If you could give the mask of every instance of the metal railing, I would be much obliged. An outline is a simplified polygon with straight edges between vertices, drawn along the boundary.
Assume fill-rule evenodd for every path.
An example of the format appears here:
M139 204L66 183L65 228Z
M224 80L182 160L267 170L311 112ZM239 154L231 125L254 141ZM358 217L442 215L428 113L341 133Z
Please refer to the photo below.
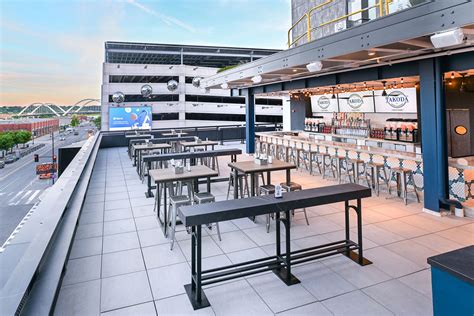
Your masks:
M312 39L311 33L315 30L324 26L346 19L350 17L370 10L378 7L378 18L389 14L389 4L394 0L380 0L373 5L355 11L336 18L326 22L323 22L313 27L311 18L312 14L316 11L321 10L331 4L335 0L328 0L316 6L311 8L304 14L289 28L288 33L288 48L290 48L294 45L298 43L299 40L306 36L308 42L310 42ZM292 38L292 32L304 19L306 22L306 31L302 33L295 38Z

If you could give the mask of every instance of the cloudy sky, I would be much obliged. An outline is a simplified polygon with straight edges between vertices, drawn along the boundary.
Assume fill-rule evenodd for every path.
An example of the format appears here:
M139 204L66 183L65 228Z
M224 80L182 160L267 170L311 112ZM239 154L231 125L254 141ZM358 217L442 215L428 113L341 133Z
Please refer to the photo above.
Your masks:
M72 104L83 98L100 98L101 66L104 60L104 41L113 41L213 45L272 48L285 48L286 32L290 24L290 0L84 0L0 0L0 105L26 105L36 102L49 102L61 105Z

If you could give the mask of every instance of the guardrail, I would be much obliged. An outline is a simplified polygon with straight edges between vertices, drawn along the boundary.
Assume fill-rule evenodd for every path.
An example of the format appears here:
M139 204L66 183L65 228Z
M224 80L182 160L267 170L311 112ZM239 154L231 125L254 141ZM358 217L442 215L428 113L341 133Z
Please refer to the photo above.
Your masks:
M44 195L41 202L34 207L16 229L15 234L2 249L0 256L1 275L0 280L0 315L14 315L25 314L48 315L52 311L74 235L78 218L82 207L93 166L100 145L102 134L98 133L86 142L57 182Z
M312 40L311 32L319 28L342 20L347 18L370 10L371 9L378 8L378 18L389 14L389 4L394 0L380 0L373 5L355 11L336 18L329 21L323 22L313 27L311 17L314 12L323 9L332 3L335 0L328 0L316 6L311 8L304 14L289 28L288 33L288 48L290 48L294 45L296 45L301 38L306 37L308 43ZM302 33L293 39L291 33L302 21L306 21L306 31Z

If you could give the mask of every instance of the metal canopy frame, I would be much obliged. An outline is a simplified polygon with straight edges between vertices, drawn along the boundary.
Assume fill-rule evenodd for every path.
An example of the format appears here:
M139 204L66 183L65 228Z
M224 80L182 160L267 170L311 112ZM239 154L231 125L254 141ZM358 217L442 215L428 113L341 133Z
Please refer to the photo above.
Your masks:
M139 43L114 42L105 42L105 63L132 64L166 64L168 65L181 64L206 67L221 68L227 66L245 63L271 55L280 51L272 49L246 48L232 47L208 46L200 46L165 44Z
M282 82L289 83L293 80L320 76L336 72L347 72L369 66L376 67L384 64L388 65L412 58L447 51L447 49L435 49L429 40L429 35L457 27L467 27L469 36L472 36L474 23L474 2L466 0L452 0L448 1L435 0L367 22L357 26L294 48L289 49L244 65L228 70L206 78L201 81L203 88L218 88L226 82L231 88L242 89L267 85L271 83ZM319 72L310 73L306 68L307 64L318 60L323 62L323 69ZM453 48L473 50L472 40L468 40L466 44ZM253 84L251 78L257 75L263 76L263 83ZM368 51L374 51L376 56L368 56Z

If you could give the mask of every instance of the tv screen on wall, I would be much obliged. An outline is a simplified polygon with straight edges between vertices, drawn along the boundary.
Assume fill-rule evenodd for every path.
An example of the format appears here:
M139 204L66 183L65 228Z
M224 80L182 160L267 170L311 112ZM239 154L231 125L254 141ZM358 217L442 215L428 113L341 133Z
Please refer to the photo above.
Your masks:
M113 107L109 109L109 130L113 131L116 130L149 129L151 129L152 123L152 112L151 107L139 106L133 107Z

